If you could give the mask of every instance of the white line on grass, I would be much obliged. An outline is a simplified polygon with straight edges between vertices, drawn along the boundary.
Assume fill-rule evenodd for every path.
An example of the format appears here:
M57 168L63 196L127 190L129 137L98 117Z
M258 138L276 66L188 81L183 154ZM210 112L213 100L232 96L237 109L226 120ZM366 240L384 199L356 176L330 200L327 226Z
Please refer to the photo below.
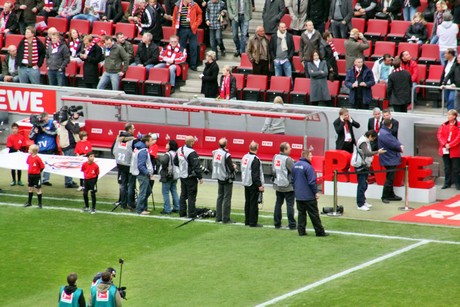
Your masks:
M255 307L262 307L267 306L301 293L317 287L334 280L345 276L357 271L368 267L374 264L381 262L409 251L418 247L426 244L431 242L428 240L423 240L419 242L393 252L374 259L370 261L366 262L354 267L330 276L306 286L277 297L273 299L260 304Z

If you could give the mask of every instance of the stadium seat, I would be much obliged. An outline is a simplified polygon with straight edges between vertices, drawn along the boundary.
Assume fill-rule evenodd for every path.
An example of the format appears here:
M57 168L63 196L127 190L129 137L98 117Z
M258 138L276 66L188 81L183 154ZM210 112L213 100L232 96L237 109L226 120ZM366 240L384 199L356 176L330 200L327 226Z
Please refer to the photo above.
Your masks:
M327 82L329 90L331 97L331 101L332 105L326 105L328 106L332 106L332 107L336 106L337 100L337 98L339 94L340 85L340 81L336 80L337 81L330 81L328 80Z
M24 37L23 35L19 34L8 34L5 39L5 43L1 53L5 54L8 52L7 50L10 45L18 46L21 41Z
M373 50L373 41L371 40L368 41L369 45L369 48L364 50L363 53L364 59L370 59L372 50Z
M136 36L136 25L134 24L124 23L118 22L115 26L115 34L120 32L124 34L125 37L129 40L133 40Z
M76 61L70 61L66 68L65 73L66 79L67 77L67 86L75 86L76 79L75 79L78 72L79 66L78 62Z
M397 20L393 20L390 25L390 31L387 35L387 41L398 42L405 41L405 34L411 22L409 21Z
M44 85L47 85L48 83L48 77L47 79L48 73L46 59L47 58L45 58L43 63L39 70L40 70L40 83Z
M434 26L434 23L433 22L430 22L426 23L426 24L428 36L429 37L430 37Z
M344 80L346 76L346 60L344 59L340 59L336 61L337 63L339 78L340 80Z
M80 35L85 35L90 33L90 21L88 20L86 20L72 19L70 23L69 29L73 29L77 30Z
M92 35L99 36L102 30L103 31L107 34L105 35L111 35L113 34L113 22L95 21L93 23L92 31Z
M425 64L417 64L418 68L419 83L423 85L426 79L427 73L427 68Z
M245 74L233 73L232 75L235 77L236 81L237 98L239 101L242 97L242 92L245 86L245 79L246 75Z
M60 32L62 34L67 33L68 29L67 27L68 25L67 19L65 18L49 17L47 22L48 28L55 27L59 33Z
M290 103L295 104L305 105L307 103L309 94L310 92L310 85L311 79L307 78L299 78L301 77L294 79L294 87L291 93L290 94Z
M352 18L352 28L356 28L360 31L359 32L363 33L365 32L366 20L365 18Z
M168 97L170 96L171 86L169 82L170 74L168 68L151 68L149 72L149 76L148 80L144 82L144 95L155 96L161 96Z
M344 45L344 43L346 39L340 38L333 38L332 42L333 42L334 45L336 50L341 58L344 58L346 53Z
M440 56L439 45L435 44L423 44L421 48L421 53L419 59L418 58L418 63L423 64L436 64L440 62Z
M144 82L146 78L146 68L142 66L129 66L124 78L121 81L121 88L125 93L130 94L136 95L140 93Z
M266 101L270 102L274 102L273 101L276 96L281 96L283 99L284 103L288 103L289 99L289 94L291 87L291 77L281 76L272 76L270 79L270 86L266 93Z
M247 77L246 86L243 91L243 100L260 101L265 101L265 91L267 90L268 80L268 76L264 75L255 75L249 74Z
M372 70L372 69L374 65L375 61L365 61L364 63L368 68Z
M369 109L373 109L374 107L378 107L382 110L387 108L389 104L385 101L386 99L386 83L376 83L372 88L372 101L370 105L369 104ZM387 103L385 105L384 101L385 102Z
M423 13L426 9L428 6L428 0L420 0L420 5L421 6L417 7L417 11Z
M250 62L248 57L246 53L242 53L241 55L240 64L237 68L237 71L238 73L249 74L252 72L252 63Z
M377 41L375 44L375 49L371 57L371 59L375 60L381 57L385 54L387 53L394 57L395 54L396 44L395 42Z
M176 31L173 27L168 27L164 26L162 27L163 39L160 41L165 45L169 44L169 42L170 36L175 35Z
M400 42L398 45L398 50L396 54L396 55L400 55L402 51L408 51L412 57L413 60L417 60L418 59L419 51L419 44L404 42Z
M284 14L280 21L280 22L284 22L286 25L287 29L291 28L290 27L291 22L292 20L290 15L288 14Z
M301 36L297 35L293 35L294 50L294 54L298 54L300 49L300 42Z
M374 41L379 40L383 40L387 34L388 32L388 26L389 22L388 20L376 19L369 19L367 25L367 30L364 34L367 39Z
M425 85L432 86L439 86L440 84L440 80L444 67L441 65L430 65L428 70L428 74L427 78L425 82ZM440 89L428 89L428 87L425 91L425 97L429 99L430 100L436 101L437 100L441 100L440 95L441 92Z
M303 63L300 61L300 57L298 56L293 56L293 58L292 62L293 66L292 73L293 77L305 77L305 72Z

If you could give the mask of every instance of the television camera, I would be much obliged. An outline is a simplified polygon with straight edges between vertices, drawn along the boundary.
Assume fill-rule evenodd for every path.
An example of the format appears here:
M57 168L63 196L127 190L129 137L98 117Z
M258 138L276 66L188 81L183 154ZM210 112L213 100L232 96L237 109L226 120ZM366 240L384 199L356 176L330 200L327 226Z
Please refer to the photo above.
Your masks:
M74 117L74 114L78 114L79 117L84 115L83 110L82 112L83 106L79 106L73 105L71 106L65 106L61 107L60 111L54 113L53 117L57 122L61 123L68 120L70 118Z

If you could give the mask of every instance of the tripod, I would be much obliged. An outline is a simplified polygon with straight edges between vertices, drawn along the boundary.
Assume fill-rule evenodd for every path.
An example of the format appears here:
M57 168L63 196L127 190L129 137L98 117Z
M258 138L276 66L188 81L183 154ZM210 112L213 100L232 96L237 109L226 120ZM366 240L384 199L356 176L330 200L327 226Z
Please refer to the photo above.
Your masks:
M122 287L121 284L122 272L124 261L124 259L120 258L119 260L120 266L120 270L119 281L118 290L120 294L120 295L123 299L127 300L126 295L126 287Z

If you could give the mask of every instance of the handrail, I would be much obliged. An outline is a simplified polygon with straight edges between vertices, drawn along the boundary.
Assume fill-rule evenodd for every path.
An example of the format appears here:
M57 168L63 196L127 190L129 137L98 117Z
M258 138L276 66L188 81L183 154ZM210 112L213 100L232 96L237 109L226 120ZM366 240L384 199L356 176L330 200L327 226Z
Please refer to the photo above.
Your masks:
M411 100L412 108L411 113L415 113L415 102L414 104L416 94L416 90L417 88L436 89L441 90L441 105L442 115L445 115L445 111L446 111L444 107L445 102L444 99L444 91L446 90L450 90L459 91L460 89L459 87L452 87L448 85L444 86L424 85L420 84L416 84L412 87L411 92Z

